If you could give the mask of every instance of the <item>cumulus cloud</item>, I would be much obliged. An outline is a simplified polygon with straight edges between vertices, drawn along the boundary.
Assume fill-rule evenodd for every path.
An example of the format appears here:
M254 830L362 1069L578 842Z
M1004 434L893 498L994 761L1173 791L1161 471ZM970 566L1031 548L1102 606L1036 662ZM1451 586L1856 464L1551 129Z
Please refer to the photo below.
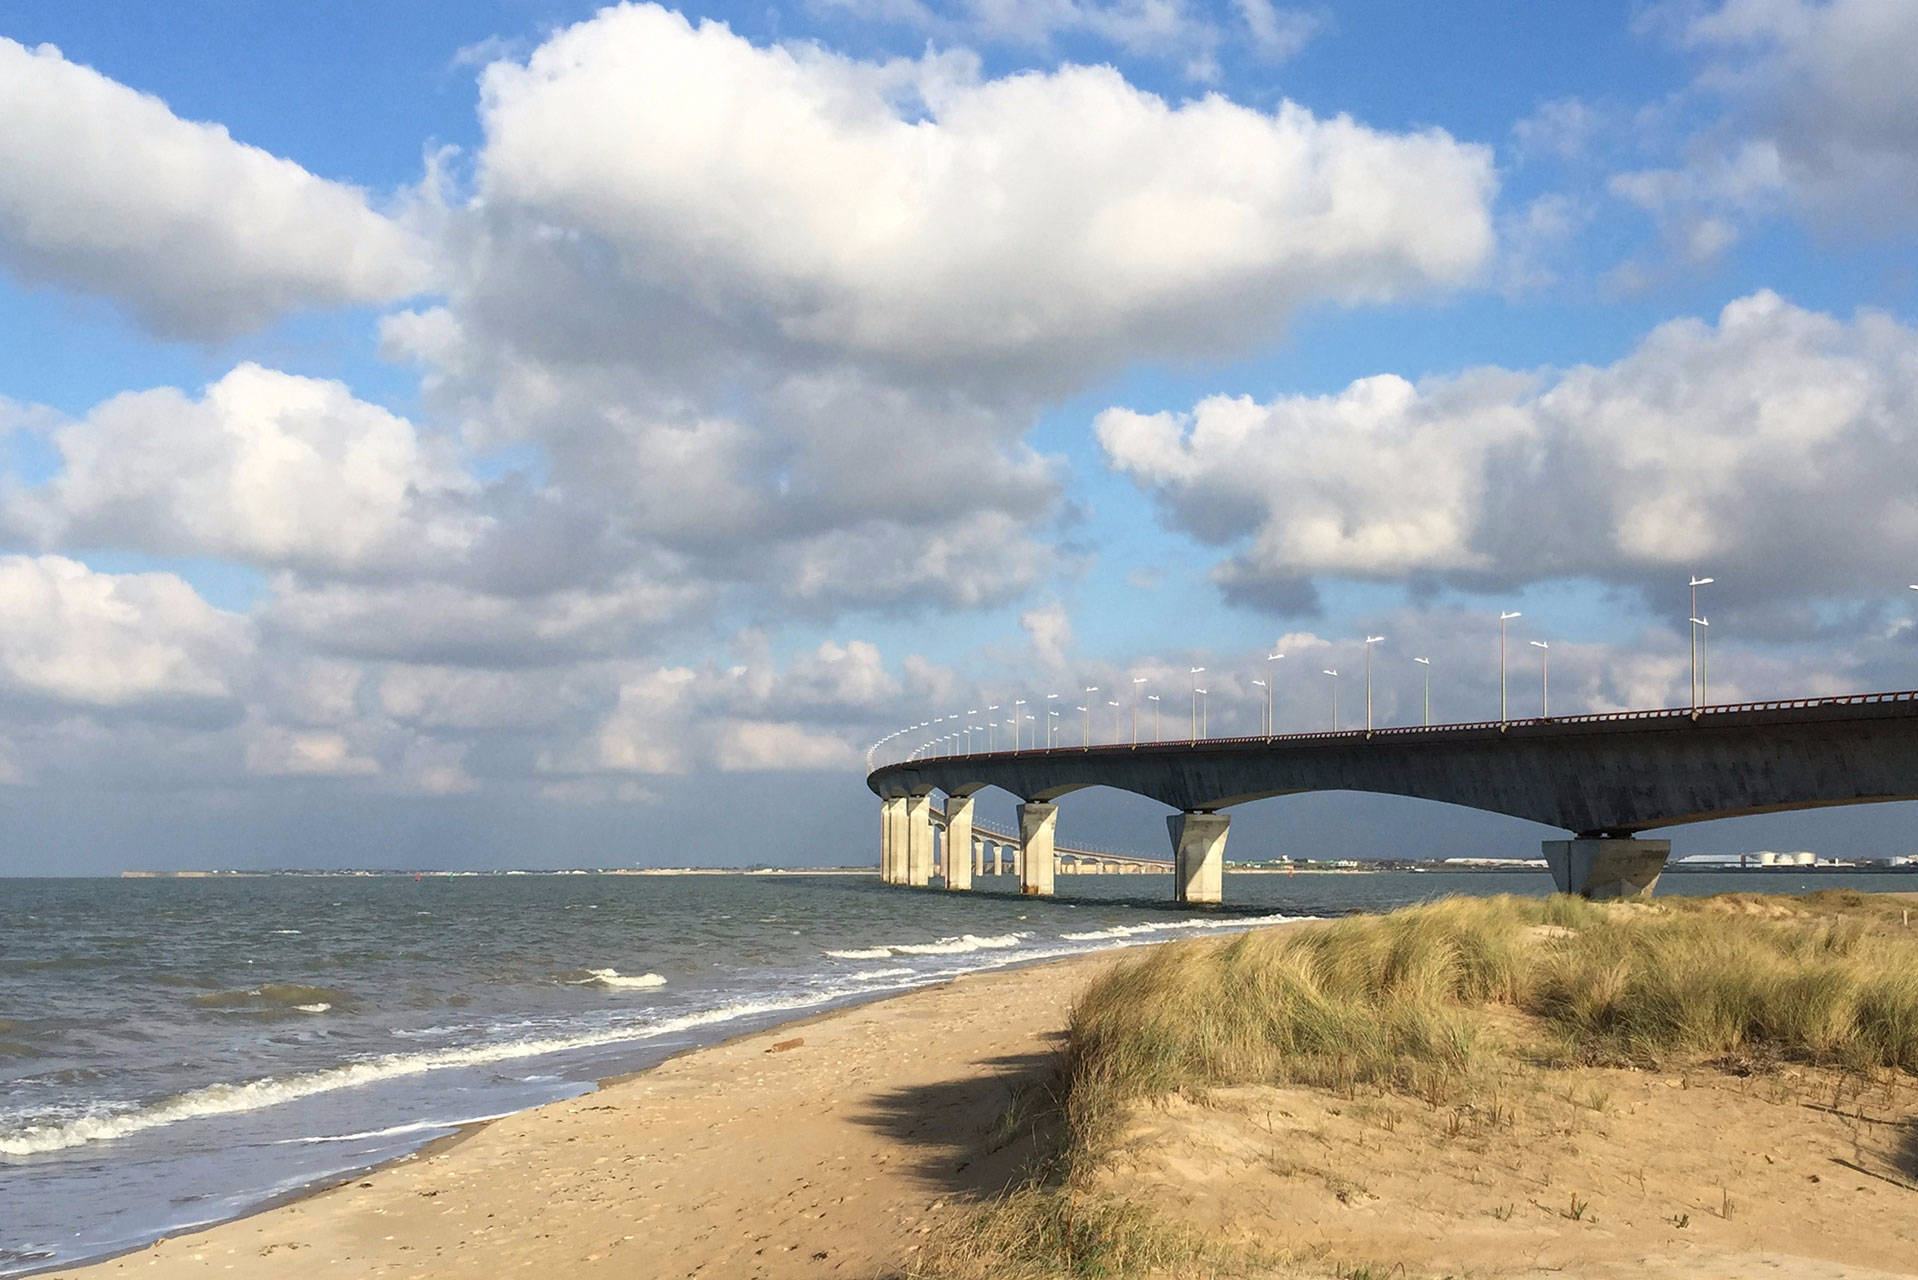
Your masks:
M1918 331L1870 311L1847 321L1799 308L1766 291L1727 305L1715 324L1685 319L1661 325L1614 365L1532 373L1484 369L1412 383L1391 374L1362 379L1333 396L1206 399L1185 415L1108 409L1096 426L1109 462L1158 499L1168 523L1232 552L1214 572L1229 594L1297 606L1311 579L1324 575L1380 579L1427 573L1478 586L1583 575L1643 587L1697 566L1740 577L1748 596L1831 596L1904 582L1903 549L1918 533L1918 476L1911 407L1918 402Z
M419 237L369 207L364 192L311 175L300 166L234 140L223 127L180 120L164 103L67 60L51 45L31 48L0 37L0 223L0 260L25 277L115 299L151 330L172 337L223 338L260 326L289 311L309 307L386 303L418 292L432 280L428 252Z
M806 46L756 47L725 28L648 5L618 7L557 34L523 63L495 62L483 75L480 189L490 209L522 207L603 240L614 270L714 314L751 317L782 342L925 368L973 360L1031 368L1060 358L1104 364L1122 355L1197 350L1246 328L1265 330L1305 301L1375 302L1470 280L1491 250L1489 153L1437 131L1393 135L1287 103L1269 115L1213 96L1174 107L1101 66L980 79L971 60L952 54L877 65Z
M0 614L8 621L0 630L0 691L17 699L69 708L199 714L233 704L252 658L253 641L247 620L208 605L185 581L169 573L108 574L62 556L0 556Z
M1903 0L1728 0L1673 24L1678 44L1706 58L1695 89L1724 104L1726 114L1694 138L1684 167L1626 175L1623 190L1630 198L1685 220L1718 210L1759 213L1781 205L1802 209L1826 225L1845 225L1883 231L1912 229L1915 216L1910 194L1918 185L1918 82L1911 74L1910 50L1918 44L1918 4Z
M454 558L478 540L488 524L471 506L478 487L455 462L402 418L357 399L342 383L299 377L244 363L207 388L197 400L171 387L119 395L50 433L63 469L41 488L11 488L1 509L11 527L43 546L113 546L351 573Z

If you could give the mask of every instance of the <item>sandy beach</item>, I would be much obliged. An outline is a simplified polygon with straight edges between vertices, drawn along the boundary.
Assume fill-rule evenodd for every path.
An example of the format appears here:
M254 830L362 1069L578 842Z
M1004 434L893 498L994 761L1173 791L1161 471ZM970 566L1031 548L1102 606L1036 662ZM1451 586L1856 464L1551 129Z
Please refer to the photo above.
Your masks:
M1075 997L1104 968L1142 954L1132 949L964 978L695 1051L581 1097L497 1120L340 1186L64 1275L328 1277L355 1276L879 1277L900 1275L932 1233L1019 1176L1033 1140L1003 1141L1002 1118L1017 1089L1048 1077ZM1095 1181L1107 1195L1140 1203L1264 1255L1246 1275L1767 1276L1801 1280L1909 1275L1918 1252L1918 1186L1911 1179L1913 1097L1909 1086L1864 1091L1812 1070L1759 1078L1706 1067L1671 1073L1576 1068L1514 1076L1491 1109L1429 1105L1406 1095L1263 1087L1218 1090L1201 1105L1175 1097L1139 1109Z
M994 1149L991 1131L1017 1079L1045 1069L1075 995L1094 971L1116 959L1109 954L966 978L692 1052L583 1096L479 1125L463 1136L345 1184L244 1218L60 1276L486 1276L532 1273L618 1277L843 1277L881 1275L905 1262L924 1230L971 1197L1003 1187L1026 1152L1017 1147Z

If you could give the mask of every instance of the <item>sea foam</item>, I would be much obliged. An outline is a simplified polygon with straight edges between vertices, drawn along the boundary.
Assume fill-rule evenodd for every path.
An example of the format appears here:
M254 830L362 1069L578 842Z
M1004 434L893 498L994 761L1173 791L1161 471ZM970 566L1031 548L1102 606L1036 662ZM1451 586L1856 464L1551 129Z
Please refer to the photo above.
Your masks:
M981 951L1013 948L1030 935L1026 933L1011 933L1002 935L982 936L970 934L923 943L884 944L866 948L827 950L825 954L834 958L860 960L874 960L897 956L940 956L966 954Z

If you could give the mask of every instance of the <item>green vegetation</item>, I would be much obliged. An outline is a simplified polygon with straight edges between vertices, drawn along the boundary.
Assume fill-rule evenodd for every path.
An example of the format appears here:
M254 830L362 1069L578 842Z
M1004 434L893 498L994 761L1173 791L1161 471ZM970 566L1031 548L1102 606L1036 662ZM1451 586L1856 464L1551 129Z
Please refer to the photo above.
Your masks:
M1228 1263L1139 1207L1088 1198L1084 1177L1130 1104L1175 1092L1201 1099L1211 1087L1268 1083L1412 1094L1436 1105L1474 1095L1501 1069L1573 1063L1646 1067L1717 1062L1743 1070L1788 1061L1868 1072L1918 1073L1918 929L1906 926L1906 905L1851 892L1793 898L1746 895L1604 904L1563 897L1450 899L1385 915L1164 946L1094 982L1074 1010L1058 1093L1065 1137L1058 1159L1030 1186L988 1207L968 1232L928 1251L919 1275L992 1277L1229 1274ZM1585 1216L1575 1195L1568 1216Z

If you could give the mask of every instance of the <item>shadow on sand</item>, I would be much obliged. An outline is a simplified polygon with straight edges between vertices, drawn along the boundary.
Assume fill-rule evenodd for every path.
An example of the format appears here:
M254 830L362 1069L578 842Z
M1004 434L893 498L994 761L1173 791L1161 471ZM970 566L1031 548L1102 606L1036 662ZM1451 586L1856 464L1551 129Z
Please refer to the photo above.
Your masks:
M912 1151L911 1164L902 1170L951 1196L976 1202L1009 1189L1039 1171L1056 1147L1058 1116L1053 1101L1059 1085L1059 1058L1054 1051L994 1058L966 1078L898 1089L878 1096L868 1110L853 1118ZM1052 1038L1063 1042L1062 1031Z

